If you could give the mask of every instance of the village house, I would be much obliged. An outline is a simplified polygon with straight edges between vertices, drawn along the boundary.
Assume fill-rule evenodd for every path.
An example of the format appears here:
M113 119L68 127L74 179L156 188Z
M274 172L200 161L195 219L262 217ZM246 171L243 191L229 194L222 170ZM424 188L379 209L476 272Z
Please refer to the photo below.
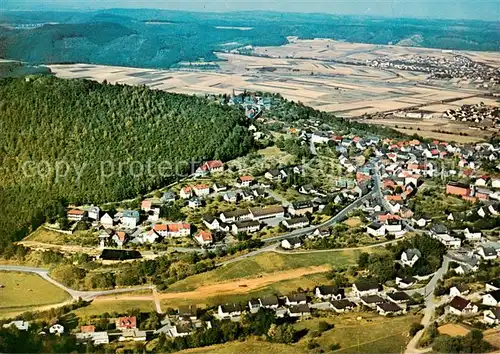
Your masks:
M147 340L147 336L146 331L143 331L136 328L132 329L123 329L121 334L118 339L118 341L122 342L123 341L145 341Z
M196 306L192 305L188 305L190 306L183 306L179 307L177 312L180 319L187 320L193 321L197 320L198 316L197 315L197 310Z
M261 306L260 301L257 299L250 299L248 302L248 306L251 313L256 313L260 310Z
M482 236L482 233L477 231L469 230L469 228L466 228L463 234L467 241L476 242L481 240Z
M211 215L204 215L202 218L202 220L206 227L211 230L218 230L220 227L221 222L215 217Z
M295 294L287 295L285 298L285 302L286 306L293 306L297 305L306 304L307 302L307 298L305 293L299 293Z
M205 184L197 184L192 188L194 192L195 195L199 197L203 197L209 195L210 193L210 189L209 185Z
M236 203L238 200L238 195L236 192L232 191L227 191L223 196L224 201L232 203Z
M239 221L235 222L232 226L232 233L235 235L239 233L252 233L258 231L260 228L260 224L258 221L254 220L247 220L245 221Z
M385 302L385 300L381 297L378 295L367 295L365 296L361 296L360 298L360 302L365 306L372 308L376 308L376 306L377 304Z
M88 218L97 221L99 221L100 215L100 208L97 206L91 205L91 206L88 211Z
M202 206L202 202L200 198L198 197L193 197L188 200L188 207L192 209L194 209L198 208Z
M253 184L254 180L255 179L251 176L247 175L245 176L240 176L236 181L236 185L241 188L244 187L249 187Z
M479 246L477 250L477 254L484 260L494 260L498 257L497 252L495 249L495 248L482 245L480 246Z
M92 343L92 344L98 346L96 345L108 344L109 342L109 337L107 332L103 331L101 332L84 332L76 333L76 340L81 343L93 342Z
M233 223L237 221L249 220L253 218L249 210L243 209L237 209L239 210L229 211L225 211L220 214L220 218L222 222L227 223Z
M173 338L184 337L189 335L195 332L195 328L193 327L191 323L184 322L182 323L176 324L173 326L169 328L169 335Z
M468 294L470 290L468 286L467 285L462 283L463 284L459 284L450 288L449 292L449 296L451 297L463 295L467 295Z
M55 324L50 327L49 328L49 333L59 335L63 334L65 329L61 324Z
M100 220L101 225L106 228L110 228L114 226L114 222L113 218L108 214L110 213L105 213Z
M488 306L499 306L500 304L500 290L494 290L483 295L482 298L482 304Z
M304 194L314 194L318 192L316 191L312 185L308 184L309 185L304 185L299 188L299 193Z
M141 210L148 212L152 207L152 201L150 200L143 200L141 203Z
M353 290L353 294L358 297L378 294L380 287L380 286L375 280L361 279L355 282L352 286Z
M387 293L387 299L390 300L390 301L400 305L404 305L410 302L411 301L411 297L406 293L402 291L397 291L395 292Z
M411 267L422 257L421 252L417 249L409 249L404 251L403 252L400 259L402 264L402 265Z
M385 235L386 231L385 225L377 222L373 222L367 226L366 232L370 235L374 237L380 237Z
M261 307L276 310L279 306L279 301L276 295L271 295L270 296L259 298L260 305Z
M194 237L194 238L202 247L205 246L211 245L213 242L213 240L212 233L208 231L202 230L200 230Z
M288 175L287 174L284 170L272 169L274 170L267 171L264 175L265 178L271 181L281 181L286 179Z
M245 201L252 201L254 200L254 196L252 192L245 190L243 190L239 192L239 196L240 195L242 200Z
M376 303L376 308L378 313L383 316L392 315L398 315L404 313L404 311L398 304L389 301L389 302Z
M153 230L163 237L170 237L175 238L182 237L186 237L190 236L191 232L191 226L189 223L185 223L179 222L180 223L161 224L157 224L153 226Z
M402 278L400 277L396 277L396 284L399 288L404 289L406 289L414 285L417 281L417 279L413 277L409 276L409 277Z
M136 228L139 223L140 219L140 215L138 211L134 210L126 210L123 212L122 221L122 225L127 228L132 229Z
M180 198L184 199L188 199L192 197L194 192L191 186L186 186L182 188L181 187L180 194Z
M166 191L162 196L160 200L161 202L166 204L175 202L176 198L176 194L175 193L171 191Z
M340 300L345 296L345 292L344 289L339 289L338 287L329 285L330 286L319 286L315 288L315 296L320 299L339 300Z
M450 301L449 306L449 312L454 315L463 316L477 313L479 308L475 305L469 300L463 298L459 296L456 296Z
M87 213L86 211L78 209L72 209L67 212L67 219L70 221L80 221L84 219L86 217Z
M133 329L137 328L137 320L135 316L127 316L123 317L120 317L116 320L115 325L116 325L116 329L122 330L127 329Z
M500 324L500 307L495 307L497 308L485 310L483 314L483 320L486 324L491 325L496 325Z
M28 331L29 327L29 323L27 321L19 320L15 320L17 321L12 321L3 325L2 327L4 328L8 328L12 326L16 327L19 331Z
M450 194L459 196L466 197L471 195L471 189L469 185L464 183L454 182L448 182L446 186L446 194Z
M283 225L288 229L294 229L303 228L309 225L309 219L306 217L298 217L286 220L283 221Z
M281 247L285 249L290 249L288 250L299 248L302 246L302 242L300 238L298 237L294 237L296 238L285 239L281 241Z
M288 309L288 313L290 317L300 317L302 318L311 316L310 315L310 310L309 305L305 304L299 304L301 305L296 305L292 306Z
M300 216L304 215L308 213L312 214L313 212L313 203L309 201L300 201L298 202L292 203L290 207L288 209L289 214L293 216Z
M199 166L195 173L197 175L202 176L207 174L208 173L212 173L223 172L224 168L224 164L219 160L211 160L206 162Z
M252 208L248 211L250 211L250 215L253 220L261 220L271 218L284 217L284 210L282 206L267 206L269 207L259 208Z
M340 313L351 310L356 307L355 303L347 299L343 299L339 300L334 300L330 302L331 307L335 312Z
M498 290L500 290L500 278L495 278L497 279L494 279L485 283L485 291L488 292Z
M222 184L217 182L214 182L212 189L217 193L225 191L227 191L228 188L227 185Z
M223 304L225 305L220 305L219 304L217 313L219 318L220 319L225 319L237 317L241 316L242 310L241 306L238 304Z
M122 231L118 231L111 238L119 248L122 248L124 244L128 241L128 236L126 232Z

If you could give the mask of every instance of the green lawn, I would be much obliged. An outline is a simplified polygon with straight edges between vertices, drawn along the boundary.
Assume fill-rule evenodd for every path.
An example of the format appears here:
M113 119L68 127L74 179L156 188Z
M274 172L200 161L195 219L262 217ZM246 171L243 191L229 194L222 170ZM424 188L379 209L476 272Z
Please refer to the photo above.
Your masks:
M291 353L298 354L307 353L304 351L298 351L295 346L268 342L264 340L260 340L259 338L251 338L242 342L238 341L230 342L225 344L199 348L190 349L179 352L186 354L190 353L205 354L232 354L239 353L258 354L262 353L291 354Z
M12 272L0 272L0 284L5 285L0 290L0 316L9 316L9 314L27 311L36 307L60 303L69 300L70 296L65 291L46 281L37 275Z
M239 278L254 277L263 274L299 268L324 265L329 265L334 268L346 267L356 263L359 251L343 251L339 252L324 252L304 254L281 254L268 252L227 265L208 272L191 276L170 286L168 291L173 291L178 292L194 290L200 286Z
M73 311L74 314L79 317L90 317L99 315L107 312L111 314L112 313L124 314L133 309L139 309L143 312L151 312L155 311L154 301L150 300L149 301L133 300L121 300L119 301L94 301L89 305L85 307L79 308Z
M334 325L334 328L322 333L320 337L314 339L320 346L323 350L328 351L331 345L336 343L340 344L340 348L339 352L363 352L378 353L401 352L409 339L407 334L411 324L415 322L420 322L421 317L410 314L405 316L388 318L379 316L375 313L358 313L354 312L340 315L332 315L328 318L316 318L299 322L295 325L297 329L307 329L310 331L317 331L319 322L325 320L329 323ZM299 341L296 345L306 349L307 342L312 338L308 335ZM357 317L363 317L358 321Z
M335 352L350 353L394 353L403 351L408 340L407 332L411 323L420 321L420 316L409 315L401 317L391 318L380 317L374 313L351 313L340 315L333 315L325 320L336 327L323 333L313 340L319 344L318 348L313 351L307 349L307 343L311 340L311 336L307 335L298 342L292 345L275 344L256 338L250 338L244 341L237 341L215 346L185 350L180 353L212 353L221 354L244 353L261 353L265 354L278 353L295 353L300 354L304 353L319 352L319 348L326 353L330 352L330 346L335 343L341 344L341 348ZM294 325L298 330L307 329L311 332L317 330L319 322L326 318L316 318L311 320L301 321ZM357 320L358 315L364 318L361 320Z

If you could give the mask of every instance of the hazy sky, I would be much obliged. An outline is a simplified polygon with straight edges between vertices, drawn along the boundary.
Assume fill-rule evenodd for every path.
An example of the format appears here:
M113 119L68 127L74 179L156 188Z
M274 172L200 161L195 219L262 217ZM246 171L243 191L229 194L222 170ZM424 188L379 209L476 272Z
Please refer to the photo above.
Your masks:
M249 10L266 10L288 12L317 12L337 14L349 14L400 17L417 17L467 19L500 20L500 0L299 0L185 0L181 1L157 0L0 0L0 8L7 9L21 9L26 10L83 9L128 8L152 8L176 10L219 12Z

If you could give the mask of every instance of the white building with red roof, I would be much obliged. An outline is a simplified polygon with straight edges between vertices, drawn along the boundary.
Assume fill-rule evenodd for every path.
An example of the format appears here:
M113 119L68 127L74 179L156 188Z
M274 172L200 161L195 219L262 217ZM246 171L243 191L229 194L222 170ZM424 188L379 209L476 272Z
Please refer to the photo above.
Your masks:
M202 230L200 230L194 237L197 242L202 246L206 246L212 244L213 242L213 240L212 233L208 231Z
M210 189L209 185L205 184L198 184L193 187L193 190L196 196L201 197L206 196L210 194Z

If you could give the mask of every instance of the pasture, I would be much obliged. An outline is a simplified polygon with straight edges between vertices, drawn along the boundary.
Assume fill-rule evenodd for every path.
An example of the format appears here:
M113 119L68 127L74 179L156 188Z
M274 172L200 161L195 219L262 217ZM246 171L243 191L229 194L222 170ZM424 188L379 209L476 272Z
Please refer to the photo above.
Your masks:
M0 272L0 284L4 286L0 290L0 317L7 317L13 314L31 310L48 305L57 304L67 301L71 298L65 291L46 281L37 275L13 272Z

